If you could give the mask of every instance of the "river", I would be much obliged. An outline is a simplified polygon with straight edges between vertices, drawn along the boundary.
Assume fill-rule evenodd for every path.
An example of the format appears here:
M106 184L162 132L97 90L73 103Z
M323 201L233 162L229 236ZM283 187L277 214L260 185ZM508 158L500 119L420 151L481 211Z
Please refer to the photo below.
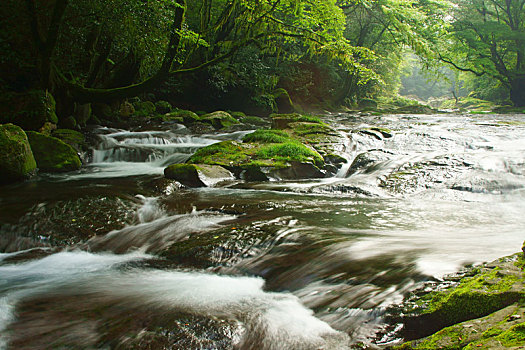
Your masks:
M80 171L61 175L42 175L24 183L0 187L0 349L320 349L383 348L399 340L399 326L387 323L389 308L425 281L437 280L465 266L491 260L518 251L525 237L525 119L523 115L409 115L361 116L343 114L325 116L347 139L343 155L349 161L335 177L315 180L250 183L236 182L213 188L185 189L162 177L164 166L185 161L196 149L221 140L240 140L248 131L194 136L182 125L166 124L147 130L129 131L98 127L92 131L93 150L85 155L86 163ZM377 126L391 130L392 138L381 138L355 131ZM363 159L360 167L348 169L355 157Z

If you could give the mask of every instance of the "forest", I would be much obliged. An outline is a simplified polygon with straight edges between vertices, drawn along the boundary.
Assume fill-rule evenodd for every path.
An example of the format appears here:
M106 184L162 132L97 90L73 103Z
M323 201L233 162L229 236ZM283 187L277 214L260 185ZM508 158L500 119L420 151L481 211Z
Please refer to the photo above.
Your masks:
M427 80L442 81L446 84L430 94L450 99L462 95L519 107L525 106L525 25L524 2L520 0L460 1L435 0L409 1L335 1L278 0L274 1L95 1L63 0L57 1L9 0L4 5L0 40L3 96L33 89L49 91L57 100L57 117L64 119L74 115L84 104L101 102L109 104L150 93L176 107L196 110L238 109L255 115L294 110L335 110L340 107L356 108L364 98L398 102L400 89L407 95L425 101L430 96L421 92ZM421 70L424 76L415 77Z

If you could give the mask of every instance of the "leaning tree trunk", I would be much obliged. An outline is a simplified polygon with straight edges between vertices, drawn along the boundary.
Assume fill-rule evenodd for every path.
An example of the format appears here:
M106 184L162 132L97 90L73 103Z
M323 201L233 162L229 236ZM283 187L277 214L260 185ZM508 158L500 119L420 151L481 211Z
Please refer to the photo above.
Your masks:
M519 107L525 107L525 77L520 77L511 81L510 92L510 98L514 105L514 106Z

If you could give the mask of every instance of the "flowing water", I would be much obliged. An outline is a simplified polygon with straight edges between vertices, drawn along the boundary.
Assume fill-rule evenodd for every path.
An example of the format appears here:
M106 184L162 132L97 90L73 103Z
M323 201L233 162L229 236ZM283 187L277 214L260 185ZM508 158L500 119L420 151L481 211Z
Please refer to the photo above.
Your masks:
M13 349L166 349L349 349L362 343L370 348L383 347L396 341L400 325L389 325L386 317L388 310L422 282L439 278L466 265L483 262L518 251L525 237L525 119L523 115L447 115L427 116L327 116L327 120L337 127L345 138L341 150L349 162L332 178L304 181L238 182L215 188L185 189L161 176L165 165L184 162L196 149L225 139L240 140L248 131L208 135L191 135L183 126L162 126L150 131L130 131L102 128L94 129L94 148L80 171L63 175L43 176L24 183L0 188L0 348ZM354 131L376 126L391 128L391 139Z

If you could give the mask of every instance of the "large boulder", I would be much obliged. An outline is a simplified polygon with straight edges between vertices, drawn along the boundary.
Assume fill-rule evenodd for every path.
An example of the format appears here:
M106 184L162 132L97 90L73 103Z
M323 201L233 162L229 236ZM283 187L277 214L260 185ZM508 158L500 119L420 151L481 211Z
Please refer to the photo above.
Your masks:
M83 134L77 131L69 129L57 129L52 132L51 136L59 139L73 147L77 152L81 152L87 150L88 146L85 138Z
M239 121L232 117L229 113L222 111L217 111L212 113L206 114L200 117L200 121L210 124L217 130L229 127L235 124L239 124Z
M58 121L56 110L56 105L55 100L49 92L41 90L35 90L23 93L16 93L6 94L0 97L0 122L16 124L26 130L39 130L47 121L55 125Z
M81 166L80 158L74 148L57 138L44 135L37 132L28 131L27 136L39 170L46 172L64 172L78 170Z
M210 187L223 182L234 180L234 177L231 172L220 166L200 164L173 164L164 169L164 174L166 178L175 180L188 187Z
M24 179L32 174L36 168L36 163L26 135L20 127L12 124L0 125L0 183L9 183Z
M193 124L199 121L200 120L199 116L195 113L191 111L187 110L175 110L175 111L165 114L164 119L166 120L170 120L174 121L181 122L188 126Z

